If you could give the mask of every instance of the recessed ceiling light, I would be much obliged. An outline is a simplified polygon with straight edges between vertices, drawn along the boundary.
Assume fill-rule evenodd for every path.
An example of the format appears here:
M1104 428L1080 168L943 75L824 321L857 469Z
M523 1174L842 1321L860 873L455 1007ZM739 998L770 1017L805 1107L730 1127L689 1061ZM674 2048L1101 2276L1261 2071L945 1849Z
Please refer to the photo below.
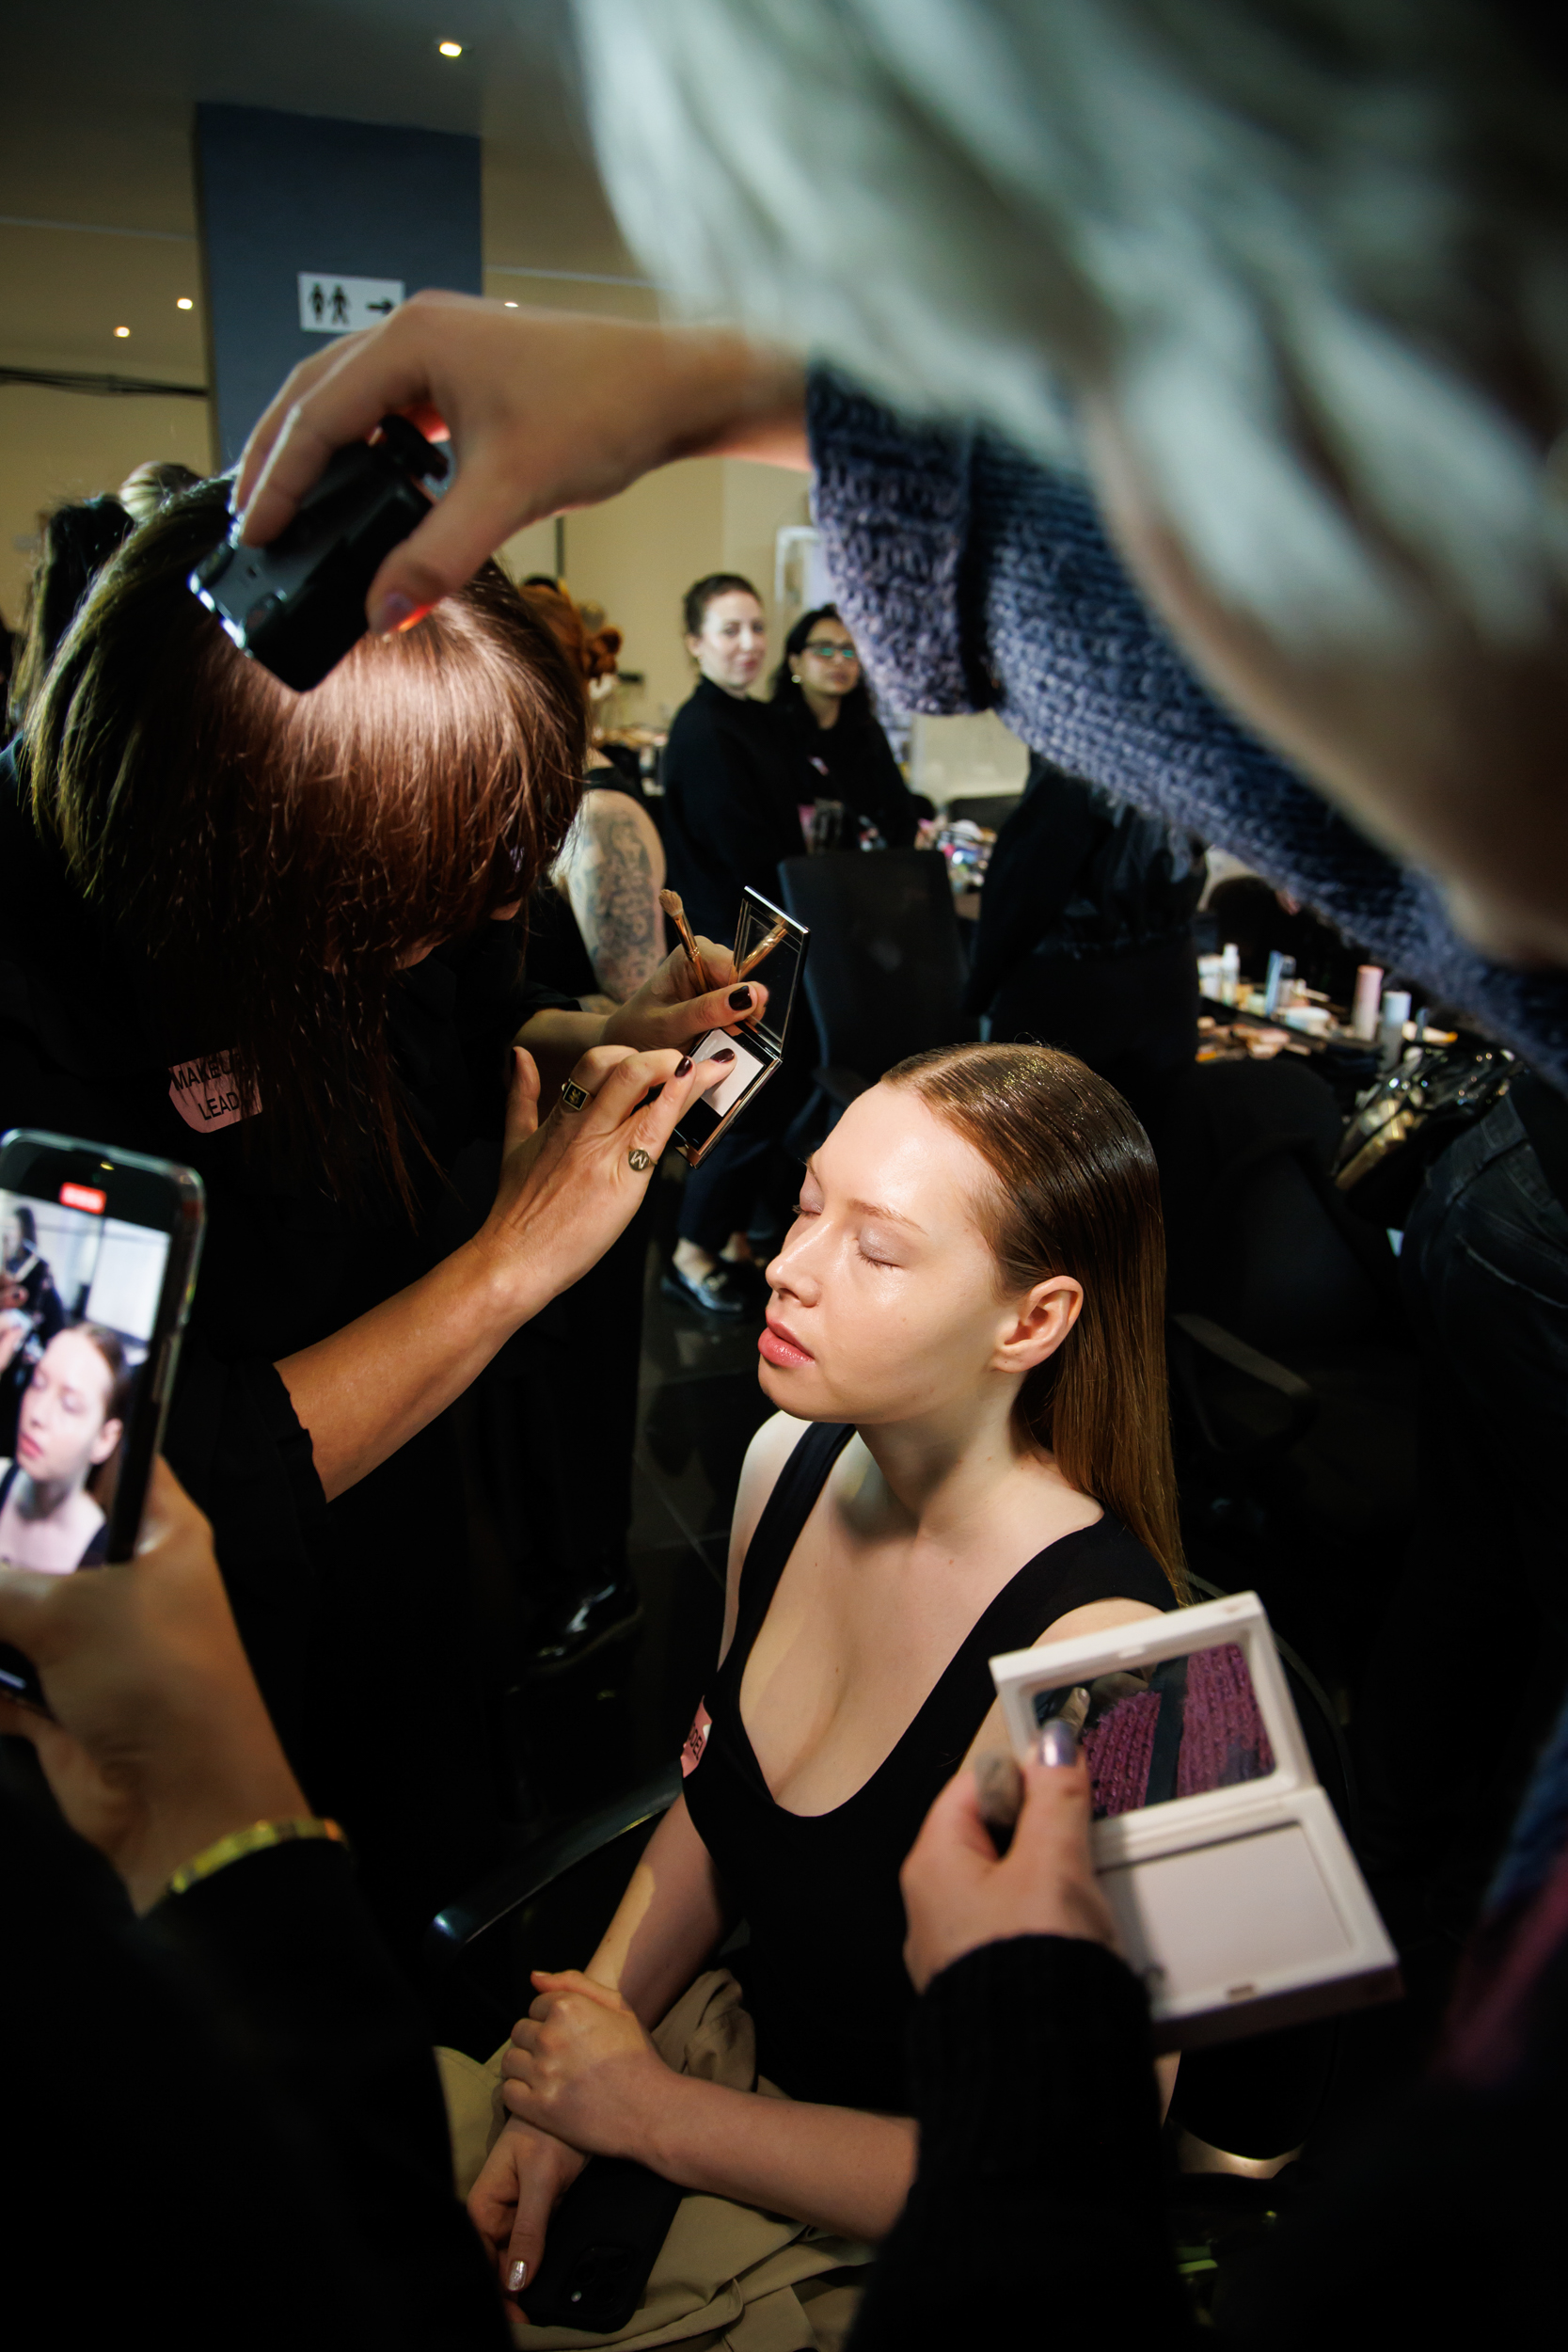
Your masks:
M463 53L463 44L457 41L449 40L440 41L437 45L439 55L449 58L458 58Z
M194 309L193 299L189 297L177 297L176 302L176 308L182 311L190 311Z
M128 339L132 331L127 326L117 326L113 331L116 339Z
M511 300L506 300L503 307L512 308L515 308L519 307L516 301Z

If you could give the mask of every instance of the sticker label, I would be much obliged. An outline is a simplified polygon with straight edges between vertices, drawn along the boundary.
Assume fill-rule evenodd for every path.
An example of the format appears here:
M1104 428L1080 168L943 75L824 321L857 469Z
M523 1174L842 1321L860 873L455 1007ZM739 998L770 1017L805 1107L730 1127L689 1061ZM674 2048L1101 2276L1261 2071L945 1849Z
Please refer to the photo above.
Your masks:
M261 1110L260 1098L253 1089L249 1101L243 1104L231 1075L231 1055L228 1052L185 1061L170 1067L169 1098L187 1126L199 1133L228 1127Z
M702 1759L712 1726L710 1718L705 1703L700 1702L695 1718L681 1750L681 1764L683 1779L694 1771Z

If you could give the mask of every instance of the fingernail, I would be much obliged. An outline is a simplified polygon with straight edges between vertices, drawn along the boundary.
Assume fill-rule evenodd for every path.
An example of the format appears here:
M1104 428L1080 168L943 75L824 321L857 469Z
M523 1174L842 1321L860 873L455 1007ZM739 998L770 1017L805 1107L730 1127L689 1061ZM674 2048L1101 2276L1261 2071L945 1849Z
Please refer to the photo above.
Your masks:
M1077 1736L1070 1723L1058 1717L1048 1721L1041 1730L1038 1748L1038 1760L1043 1765L1054 1768L1069 1767L1076 1762L1078 1754Z
M730 1007L738 1009L748 1009L752 1001L752 993L749 988L741 987L731 992L728 1000Z
M430 603L419 604L405 595L394 592L383 597L377 608L372 623L373 632L377 634L399 633L416 625L431 609Z
M734 1060L735 1053L733 1048L727 1046L705 1057L716 1062L728 1062Z
M507 2276L507 2292L516 2294L525 2283L528 2266L525 2260L517 2260L510 2266Z
M683 1077L690 1072L693 1067L693 1063L690 1056L683 1056L677 1065L673 1075L677 1078Z

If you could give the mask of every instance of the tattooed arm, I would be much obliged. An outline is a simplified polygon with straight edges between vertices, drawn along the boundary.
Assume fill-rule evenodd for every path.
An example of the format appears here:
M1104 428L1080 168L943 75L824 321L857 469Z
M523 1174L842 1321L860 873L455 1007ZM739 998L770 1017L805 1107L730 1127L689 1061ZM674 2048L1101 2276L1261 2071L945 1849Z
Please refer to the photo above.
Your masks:
M627 794L591 786L584 793L579 816L557 866L557 882L564 886L601 990L618 1006L648 979L664 957L663 921L657 896L666 874L662 846L648 813Z

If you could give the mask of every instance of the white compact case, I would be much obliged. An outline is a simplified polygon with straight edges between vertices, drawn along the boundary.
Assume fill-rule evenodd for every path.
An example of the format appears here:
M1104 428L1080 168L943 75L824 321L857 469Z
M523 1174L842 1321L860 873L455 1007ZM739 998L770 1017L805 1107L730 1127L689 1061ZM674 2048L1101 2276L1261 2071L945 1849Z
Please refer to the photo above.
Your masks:
M990 1661L1014 1753L1021 1762L1037 1750L1040 1726L1054 1714L1074 1721L1096 1790L1093 1856L1126 1959L1148 1989L1158 2049L1195 2047L1396 1997L1401 1990L1396 1956L1330 1802L1316 1776L1260 1599L1242 1593L1108 1631L996 1657Z

